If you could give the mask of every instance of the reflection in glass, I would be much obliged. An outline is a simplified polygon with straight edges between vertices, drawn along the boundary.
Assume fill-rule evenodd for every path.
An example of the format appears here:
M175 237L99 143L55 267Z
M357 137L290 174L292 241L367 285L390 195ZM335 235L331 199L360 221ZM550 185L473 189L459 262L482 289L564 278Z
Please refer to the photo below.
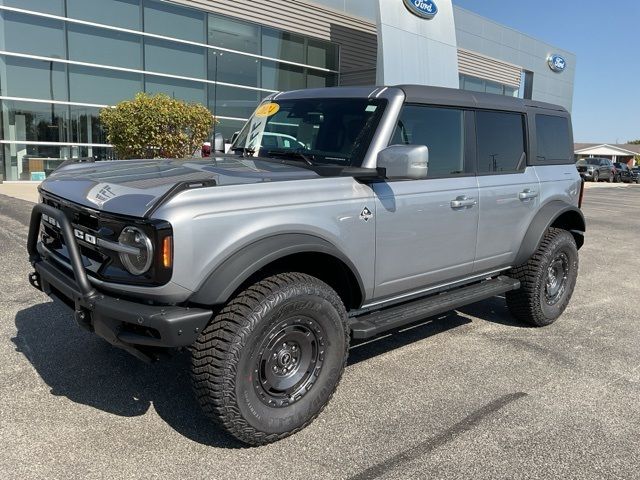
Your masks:
M7 6L25 9L62 16L64 15L64 0L3 0L0 3Z
M326 68L332 70L338 70L338 46L329 42L313 39L309 39L307 49L308 53L307 60L307 64L310 65L322 68Z
M248 118L253 112L261 99L265 94L258 91L218 85L217 88L209 87L209 108L217 116L222 116L240 118ZM217 96L217 106L213 102Z
M57 58L65 58L64 37L64 23L60 21L7 11L1 11L0 16L0 45L3 50L20 53Z
M67 100L67 92L65 70L65 65L57 62L35 60L5 56L0 56L0 71L6 72L6 76L0 84L0 95L6 96L63 101Z
M293 62L300 63L305 63L305 42L303 37L285 32L263 27L262 32L262 54L265 56Z
M115 66L136 69L142 69L142 63L141 36L70 23L68 27L69 56L71 60L110 66Z
M140 15L140 0L67 0L67 16L71 18L85 20L106 25L115 26L135 30L139 30L141 26Z
M216 81L239 85L259 87L260 64L260 60L255 58L242 55L225 52L220 52L209 50L209 79Z
M267 89L278 90L288 90L303 89L307 86L303 68L294 66L267 61L263 61L262 72L262 87Z
M320 72L309 69L307 72L307 88L320 88L338 86L338 74Z
M149 71L204 79L206 74L205 67L206 60L204 48L151 38L145 38L145 70Z
M103 105L114 105L123 100L134 98L136 93L142 91L142 74L114 71L96 68L69 65L69 83L71 102L88 103Z
M160 35L192 41L200 43L206 43L205 34L205 14L204 12L193 9L155 0L144 0L144 28L146 32L154 33Z
M13 181L20 180L38 180L54 171L63 161L71 157L71 148L67 146L52 146L17 144L4 144L4 149L5 179Z
M2 101L2 129L0 137L5 140L16 141L61 142L67 142L68 107L63 105L27 102Z
M71 141L81 143L89 143L104 144L108 143L106 134L99 121L99 116L100 108L77 106L70 106L70 119Z
M145 77L145 91L150 94L163 93L173 98L189 102L194 102L202 104L206 104L206 95L207 85L204 83L147 75Z
M224 48L249 53L260 54L260 26L216 15L210 14L209 19L208 44Z

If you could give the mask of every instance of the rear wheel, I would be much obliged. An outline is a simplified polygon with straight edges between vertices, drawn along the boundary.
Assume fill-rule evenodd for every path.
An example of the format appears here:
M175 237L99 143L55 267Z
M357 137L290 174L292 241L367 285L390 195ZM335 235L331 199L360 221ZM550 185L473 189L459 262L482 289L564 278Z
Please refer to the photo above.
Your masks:
M297 273L288 273L269 277L249 287L228 304L204 331L192 348L192 376L196 395L205 413L237 439L251 445L261 445L276 441L303 429L316 418L331 398L339 382L346 363L349 340L346 311L338 295L327 285L314 277Z
M525 265L512 269L511 276L521 281L521 288L506 294L507 305L511 313L516 319L538 327L550 325L564 312L571 298L576 283L578 270L578 253L575 240L571 234L565 230L550 228L545 235L539 247Z

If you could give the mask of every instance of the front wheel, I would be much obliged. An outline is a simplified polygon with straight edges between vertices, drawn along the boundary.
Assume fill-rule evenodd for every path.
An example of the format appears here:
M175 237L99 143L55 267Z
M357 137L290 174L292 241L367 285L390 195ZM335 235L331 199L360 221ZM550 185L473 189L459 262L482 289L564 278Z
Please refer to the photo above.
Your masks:
M568 231L554 228L550 228L545 235L539 247L525 265L512 269L511 276L521 281L521 288L506 294L507 305L512 315L517 319L537 327L547 326L556 321L566 308L571 298L576 283L578 270L578 253L575 239Z
M594 171L593 176L592 178L594 183L597 183L599 180L599 173L598 171Z
M340 298L328 285L313 277L298 273L287 273L269 277L249 287L228 304L202 333L192 348L192 377L196 395L205 413L229 433L241 441L250 445L262 445L282 439L308 426L320 413L333 395L341 377L346 363L349 341L346 310Z

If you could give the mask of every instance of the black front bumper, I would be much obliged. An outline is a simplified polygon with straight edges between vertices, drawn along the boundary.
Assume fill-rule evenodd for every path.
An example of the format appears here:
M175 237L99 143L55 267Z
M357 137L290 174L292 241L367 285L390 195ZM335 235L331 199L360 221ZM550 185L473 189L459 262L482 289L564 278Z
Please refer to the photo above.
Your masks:
M140 358L149 360L148 352L157 347L182 347L190 345L195 341L212 316L212 310L185 307L150 305L106 295L94 289L87 276L70 222L62 212L48 205L38 204L33 209L30 226L28 245L30 260L35 270L29 277L31 284L50 295L57 296L65 303L74 309L76 321L81 326L94 332L112 344L126 350ZM43 259L38 250L38 246L41 218L43 213L57 220L60 224L63 237L68 250L73 272L72 276L51 260Z

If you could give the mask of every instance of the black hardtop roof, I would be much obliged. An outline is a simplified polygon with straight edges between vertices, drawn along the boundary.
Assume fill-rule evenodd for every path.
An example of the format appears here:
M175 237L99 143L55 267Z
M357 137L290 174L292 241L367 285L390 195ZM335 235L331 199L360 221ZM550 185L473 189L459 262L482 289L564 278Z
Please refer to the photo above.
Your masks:
M279 100L309 98L355 98L359 97L380 98L387 98L394 93L404 93L407 103L420 103L436 105L486 109L507 110L522 112L532 108L537 108L564 114L568 114L567 110L560 106L548 103L494 94L474 92L456 89L419 85L397 85L399 86L385 87L366 86L358 87L336 87L290 91L273 94L270 99Z
M495 94L475 92L457 89L416 85L399 85L398 88L402 89L406 96L406 102L411 103L427 103L431 104L493 109L522 111L528 108L537 108L555 111L559 112L568 113L563 107L548 103Z

